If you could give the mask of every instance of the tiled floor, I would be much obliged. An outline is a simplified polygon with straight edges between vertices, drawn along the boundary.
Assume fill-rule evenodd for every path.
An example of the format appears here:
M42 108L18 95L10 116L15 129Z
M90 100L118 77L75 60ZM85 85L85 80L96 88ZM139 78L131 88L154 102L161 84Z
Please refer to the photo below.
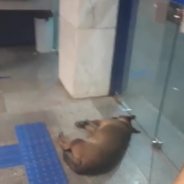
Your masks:
M15 125L31 122L37 122L42 121L46 123L53 140L54 140L60 131L62 131L70 138L80 137L85 138L87 133L74 127L74 121L85 119L93 119L118 115L125 113L116 103L113 98L109 97L89 99L79 100L72 99L67 93L61 84L58 79L57 66L58 66L56 53L41 55L37 54L30 48L20 48L18 49L1 49L0 52L1 57L0 64L0 76L9 76L12 78L8 79L0 80L0 145L5 145L15 143L17 142L15 135L14 128ZM105 175L94 177L79 176L75 174L62 162L70 182L70 184L75 184L79 183L86 184L117 184L121 183L126 184L171 184L179 172L175 168L161 152L152 150L151 141L143 131L141 134L133 136L129 149L122 162L117 169ZM27 180L23 167L0 170L0 183L9 184L27 184ZM56 144L56 148L62 160L62 156L60 148ZM135 122L135 126L140 128Z

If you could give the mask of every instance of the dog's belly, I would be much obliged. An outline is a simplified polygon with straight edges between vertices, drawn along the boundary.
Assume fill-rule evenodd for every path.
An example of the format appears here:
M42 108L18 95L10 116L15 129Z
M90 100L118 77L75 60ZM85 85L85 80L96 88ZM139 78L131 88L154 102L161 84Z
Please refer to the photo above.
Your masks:
M89 174L102 174L108 172L114 168L120 163L121 159L122 158L120 154L114 154L114 152L111 154L108 153L108 154L104 152L102 155L102 153L98 154L100 155L96 154L90 157L86 157L82 165L83 165L84 173Z
M103 137L102 135L98 136L100 137L96 136L95 139L91 139L90 143L88 145L83 153L83 157L86 170L87 172L87 170L90 172L98 171L98 173L103 172L105 170L110 170L114 167L120 162L123 157L123 156L127 149L129 141L129 135L127 138L125 135L124 140L125 141L121 141L122 136L117 136Z
M82 160L84 161L83 163L85 164L87 168L97 168L109 167L115 163L117 158L120 157L121 157L123 148L119 146L108 147L104 148L104 145L100 145L96 146L92 145L94 146L90 146L88 150L87 148L84 153L83 151L83 156Z

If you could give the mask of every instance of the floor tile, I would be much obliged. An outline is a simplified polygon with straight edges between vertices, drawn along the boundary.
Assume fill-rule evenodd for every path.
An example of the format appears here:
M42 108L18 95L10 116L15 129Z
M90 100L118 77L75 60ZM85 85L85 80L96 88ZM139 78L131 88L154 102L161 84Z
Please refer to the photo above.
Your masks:
M69 136L72 140L72 138L81 137L81 138L84 136L85 132L84 130L76 128L74 124L76 121L88 119L92 120L95 119L100 119L102 118L100 114L93 105L91 101L89 100L84 100L73 103L71 103L69 104L64 106L52 108L52 110L49 110L45 111L45 121L50 131L51 129L51 134L57 134L62 131L63 131L64 134Z
M98 110L104 118L114 117L122 115L126 113L127 112L123 112L121 106L117 104L114 98L112 97L103 97L101 98L92 98L92 101L94 105Z
M14 178L7 178L2 180L2 183L10 184L14 183L12 184L22 184L22 180L21 177L16 177L18 178L12 177Z
M109 184L111 183L115 184L122 183L131 184L135 184L136 182L142 184L147 184L147 181L145 177L136 165L132 160L130 156L127 154L126 154L122 162L119 167L107 174L100 176L92 177L88 177L88 183L101 184L101 183L105 184Z
M54 86L53 87L47 90L43 90L43 89L35 91L23 92L8 93L4 94L5 102L7 107L7 111L10 112L15 112L19 113L24 112L35 112L41 110L46 110L53 107L58 106L63 106L72 101L73 100L69 98L64 95L63 94L63 89L62 87Z
M14 128L16 125L23 124L24 122L23 118L23 114L15 113L2 113L0 116L0 145L12 144L17 143L17 140L15 134Z
M5 169L0 170L0 180L6 180L10 178L17 178L24 177L25 175L25 171L23 166L19 166L21 167L17 167Z
M25 176L21 177L22 181L22 184L29 184L28 181L26 174Z
M153 150L152 151L151 141L144 133L144 132L139 133L141 134L137 134L133 135L128 149L128 152L131 157L136 164L142 172L147 179L149 179L150 175L151 163L152 154Z
M173 183L177 176L179 172L178 171L172 164L163 154L164 153L155 151L153 154L153 164L151 169L152 169L150 180L150 184L173 184Z
M3 113L7 111L4 98L1 90L0 91L0 113Z

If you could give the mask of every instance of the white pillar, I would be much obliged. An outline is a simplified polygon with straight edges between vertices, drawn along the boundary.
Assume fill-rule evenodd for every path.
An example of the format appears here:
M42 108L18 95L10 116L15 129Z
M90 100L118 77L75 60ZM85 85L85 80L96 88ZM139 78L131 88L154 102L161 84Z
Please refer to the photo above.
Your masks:
M93 97L98 96L103 96L108 95L110 85L110 81L113 56L117 17L118 0L60 0L60 25L59 32L60 36L59 41L59 77L61 81L69 93L75 98Z

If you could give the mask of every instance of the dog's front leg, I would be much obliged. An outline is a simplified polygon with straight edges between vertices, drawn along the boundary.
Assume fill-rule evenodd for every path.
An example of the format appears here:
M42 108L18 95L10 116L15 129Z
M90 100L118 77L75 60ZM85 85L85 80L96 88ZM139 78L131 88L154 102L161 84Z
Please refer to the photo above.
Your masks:
M88 132L92 134L93 133L94 133L96 129L95 128L94 126L90 126L90 121L86 120L84 121L79 121L75 123L75 126L79 128L83 128L87 130Z

